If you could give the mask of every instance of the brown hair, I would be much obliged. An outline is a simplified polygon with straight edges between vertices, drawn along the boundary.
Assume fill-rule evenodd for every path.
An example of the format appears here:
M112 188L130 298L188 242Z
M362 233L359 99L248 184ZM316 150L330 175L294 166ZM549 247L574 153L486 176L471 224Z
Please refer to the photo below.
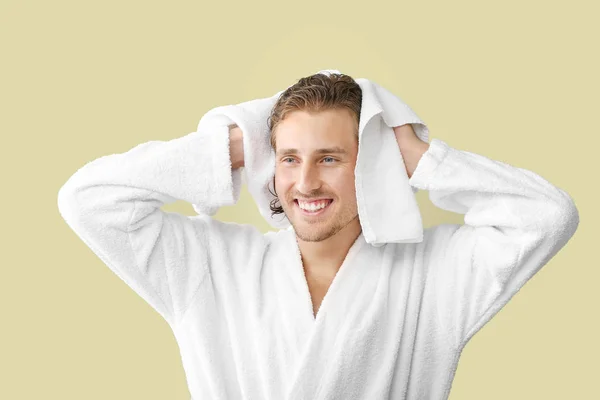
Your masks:
M356 121L355 135L358 141L358 130L362 99L362 90L351 76L339 73L332 73L328 75L318 73L307 77L300 78L298 82L286 89L280 96L275 104L268 120L271 147L276 151L276 138L275 131L277 127L285 118L288 113L295 111L319 112L334 109L349 109ZM276 194L269 190L274 197L270 204L272 215L284 213L283 206L275 206L279 200ZM273 189L275 189L275 177L273 177Z

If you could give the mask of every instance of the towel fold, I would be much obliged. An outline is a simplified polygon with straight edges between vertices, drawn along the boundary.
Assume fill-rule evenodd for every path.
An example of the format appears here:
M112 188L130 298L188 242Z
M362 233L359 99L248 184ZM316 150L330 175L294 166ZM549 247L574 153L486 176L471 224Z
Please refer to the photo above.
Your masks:
M363 91L359 124L359 141L355 175L356 197L360 222L366 242L378 247L386 243L412 243L421 242L423 238L422 220L415 194L419 189L410 185L403 159L394 135L393 127L410 123L419 139L429 143L429 129L412 109L398 97L374 82L364 78L359 78L354 80ZM219 106L208 111L200 120L197 131L204 130L208 132L219 126L237 124L243 132L244 158L244 167L232 171L235 190L239 192L243 178L261 214L272 227L279 229L288 229L291 225L285 214L271 215L270 205L274 198L273 178L275 173L275 153L270 144L270 134L267 119L283 90L270 97L253 100L233 105ZM194 204L194 211L214 216L217 209ZM341 72L329 69L317 72L326 75Z

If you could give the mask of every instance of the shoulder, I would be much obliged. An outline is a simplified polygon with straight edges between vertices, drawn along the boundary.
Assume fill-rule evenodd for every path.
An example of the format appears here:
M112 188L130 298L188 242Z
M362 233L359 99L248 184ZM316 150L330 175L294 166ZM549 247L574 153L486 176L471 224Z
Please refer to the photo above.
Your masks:
M189 218L194 222L196 229L202 231L216 241L223 241L231 244L230 246L238 248L260 247L267 248L271 247L276 248L283 248L294 244L292 240L296 237L290 229L280 229L276 231L270 230L264 232L252 224L223 221L219 220L207 215L201 214Z
M452 239L454 234L461 225L447 223L445 224L440 224L423 229L423 238L421 242L411 243L387 243L385 247L390 248L391 246L393 252L399 257L406 257L407 252L412 254L413 259L421 259L426 263L438 259L442 257Z

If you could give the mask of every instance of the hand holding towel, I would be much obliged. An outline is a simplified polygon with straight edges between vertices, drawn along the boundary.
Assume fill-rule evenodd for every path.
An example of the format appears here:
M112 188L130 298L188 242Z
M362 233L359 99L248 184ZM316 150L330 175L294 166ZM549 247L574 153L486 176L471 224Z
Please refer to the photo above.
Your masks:
M402 156L394 134L393 127L411 123L420 141L429 142L429 129L412 109L398 97L374 82L364 78L354 79L363 91L359 127L359 144L355 172L355 185L359 217L365 241L378 247L386 243L411 243L422 242L423 230L421 215L414 195L419 189L411 187ZM273 228L285 229L291 226L285 214L271 216L270 203L276 198L270 193L275 191L273 185L275 170L275 151L271 148L268 118L283 90L270 97L253 100L233 105L220 106L210 110L201 118L197 130L207 130L219 126L237 124L243 132L245 166L232 172L236 192L240 191L242 170L249 191L256 203L260 213ZM204 208L199 205L192 205L197 212L214 215L217 210ZM320 70L321 74L341 73L337 70Z

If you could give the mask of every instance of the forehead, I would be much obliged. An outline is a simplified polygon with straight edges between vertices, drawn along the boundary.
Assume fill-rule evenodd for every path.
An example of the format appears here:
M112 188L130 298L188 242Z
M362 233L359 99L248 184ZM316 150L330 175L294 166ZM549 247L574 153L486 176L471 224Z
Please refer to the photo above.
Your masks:
M311 113L304 111L295 111L287 114L285 119L280 122L276 129L276 138L277 154L294 150L301 153L310 153L325 148L334 148L343 149L350 153L357 148L356 137L356 123L349 110L343 109L339 110L330 110Z

